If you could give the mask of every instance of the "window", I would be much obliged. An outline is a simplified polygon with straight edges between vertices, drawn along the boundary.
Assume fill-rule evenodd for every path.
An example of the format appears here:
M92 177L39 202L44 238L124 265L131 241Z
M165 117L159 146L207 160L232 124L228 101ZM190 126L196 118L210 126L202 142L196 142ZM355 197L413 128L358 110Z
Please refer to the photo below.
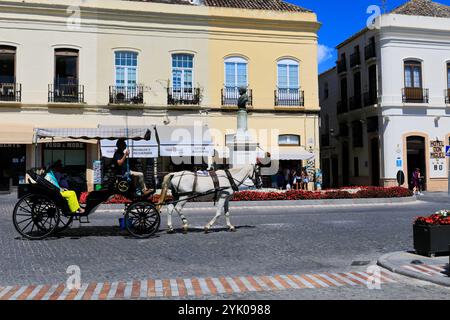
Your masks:
M360 121L354 121L352 124L352 133L353 147L356 148L363 147L363 129L362 122Z
M405 78L405 87L408 88L422 88L422 73L421 62L417 61L409 60L405 62L404 66Z
M78 85L78 63L79 51L75 49L55 49L55 85Z
M448 63L447 64L447 88L450 89L450 62Z
M283 59L278 62L278 89L299 89L299 65L297 61L289 59Z
M327 81L324 85L324 99L328 99L329 97L329 85Z
M126 51L116 51L115 54L115 82L116 86L121 87L136 87L137 83L137 58L138 54L136 52Z
M354 177L359 177L360 173L359 172L359 159L358 157L354 157Z
M15 83L15 62L16 48L9 46L0 46L0 83Z
M280 135L278 141L279 139L279 145L282 146L300 146L300 136L298 135Z
M192 93L193 89L193 55L189 54L173 54L172 57L172 78L173 92L180 92Z
M247 61L243 58L239 57L230 57L225 60L225 88L235 89L241 87L248 87L248 65Z

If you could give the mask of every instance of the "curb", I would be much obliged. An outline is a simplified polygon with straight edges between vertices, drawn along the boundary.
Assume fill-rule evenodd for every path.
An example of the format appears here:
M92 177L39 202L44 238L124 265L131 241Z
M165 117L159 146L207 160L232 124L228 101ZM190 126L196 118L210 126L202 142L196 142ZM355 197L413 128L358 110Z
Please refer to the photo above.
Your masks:
M424 275L414 272L406 270L400 267L396 267L393 263L389 262L390 257L399 253L404 253L402 252L392 252L394 253L389 253L382 256L378 259L377 264L378 265L394 273L409 277L443 286L450 287L450 282L448 281L442 280L438 278Z

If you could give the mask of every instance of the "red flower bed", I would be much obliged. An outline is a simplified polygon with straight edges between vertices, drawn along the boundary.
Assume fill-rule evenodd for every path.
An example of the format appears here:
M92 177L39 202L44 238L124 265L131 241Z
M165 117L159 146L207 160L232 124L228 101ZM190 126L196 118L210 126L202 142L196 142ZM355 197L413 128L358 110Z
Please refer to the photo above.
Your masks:
M379 198L396 198L412 196L412 192L407 189L399 187L386 188L378 187L365 187L358 191L353 193L348 191L340 190L333 190L318 192L299 190L293 190L282 192L269 192L247 191L243 191L235 193L231 201L261 201L294 200L314 200L337 199ZM114 204L129 203L130 201L124 197L116 194L107 204ZM79 202L85 204L87 193L83 193ZM155 195L150 199L155 203L159 202L159 195ZM172 197L168 197L169 202Z

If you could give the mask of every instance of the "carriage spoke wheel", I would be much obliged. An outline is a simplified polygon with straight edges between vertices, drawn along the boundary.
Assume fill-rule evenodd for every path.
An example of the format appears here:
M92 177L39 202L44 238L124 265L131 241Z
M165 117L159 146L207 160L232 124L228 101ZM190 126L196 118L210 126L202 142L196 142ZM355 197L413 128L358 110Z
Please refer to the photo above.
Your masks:
M138 238L148 238L155 234L158 230L160 225L160 216L159 212L153 204L149 202L139 202L131 205L128 208L125 215L125 221L126 227L130 234Z
M55 232L58 233L62 232L69 228L72 224L74 219L74 217L69 215L65 215L61 214L60 216L60 220L57 229L56 228Z
M14 209L13 216L13 221L15 229L24 237L31 240L37 240L46 238L53 233L58 226L60 219L60 210L52 200L45 196L41 195L26 195L18 201Z

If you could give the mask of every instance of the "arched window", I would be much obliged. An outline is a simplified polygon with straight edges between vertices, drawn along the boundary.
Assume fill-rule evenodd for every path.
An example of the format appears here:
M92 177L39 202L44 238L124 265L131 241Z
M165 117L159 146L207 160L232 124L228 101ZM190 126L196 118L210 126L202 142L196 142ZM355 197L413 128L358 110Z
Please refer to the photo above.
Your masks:
M189 93L193 92L193 54L172 54L172 84L174 93L182 93L180 92Z
M299 89L299 63L292 59L283 59L278 61L277 67L278 73L278 88L283 89Z
M298 135L279 135L278 142L279 145L282 146L300 146L301 141L300 140L300 136Z
M412 60L408 60L404 62L405 83L405 87L408 88L422 88L422 68L421 63L420 61Z
M115 83L117 87L136 87L137 83L138 69L138 63L137 59L138 53L131 51L115 51Z
M240 87L248 87L248 64L247 60L241 57L230 57L225 60L225 87L228 89L236 89Z

